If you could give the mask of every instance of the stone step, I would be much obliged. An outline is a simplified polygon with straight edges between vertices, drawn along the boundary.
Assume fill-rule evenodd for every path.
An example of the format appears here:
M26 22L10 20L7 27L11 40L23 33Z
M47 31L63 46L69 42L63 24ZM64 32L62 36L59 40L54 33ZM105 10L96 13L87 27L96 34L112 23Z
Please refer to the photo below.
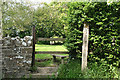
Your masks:
M56 77L56 74L52 73L54 74L50 73L45 74L39 73L33 73L35 74L27 75L27 78L51 78L55 75Z
M37 73L32 73L28 75L25 76L28 78L50 78L54 76L57 76L57 71L58 67L37 67Z
M44 74L49 73L53 73L57 72L58 67L38 67L37 69L38 73L43 73Z

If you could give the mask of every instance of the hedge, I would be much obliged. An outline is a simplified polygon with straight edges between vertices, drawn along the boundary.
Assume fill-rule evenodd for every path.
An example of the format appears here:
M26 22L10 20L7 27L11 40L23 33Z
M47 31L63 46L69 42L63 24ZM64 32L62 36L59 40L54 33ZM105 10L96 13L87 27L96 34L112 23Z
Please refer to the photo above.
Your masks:
M99 3L99 2L90 3L80 2L72 2L74 3L69 3L67 4L68 8L68 13L67 20L69 24L68 29L69 30L67 35L66 44L65 44L70 52L71 52L71 57L76 57L74 56L79 55L81 59L82 49L82 45L83 25L85 22L89 24L90 28L89 37L89 49L88 60L93 62L96 61L96 62L101 61L105 61L108 65L112 65L115 66L120 67L120 45L119 47L120 41L120 2L110 4L108 6L106 2Z

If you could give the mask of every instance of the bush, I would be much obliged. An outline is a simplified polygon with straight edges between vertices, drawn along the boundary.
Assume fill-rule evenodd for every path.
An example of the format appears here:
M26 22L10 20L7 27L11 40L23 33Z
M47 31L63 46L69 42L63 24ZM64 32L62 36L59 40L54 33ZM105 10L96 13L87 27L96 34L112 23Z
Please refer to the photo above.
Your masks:
M90 28L89 43L89 52L91 52L92 53L88 54L88 60L92 62L102 61L106 61L110 66L111 64L114 66L120 67L120 45L119 47L120 41L120 30L119 32L120 26L119 28L120 22L120 8L117 7L120 6L120 2L116 3L112 3L111 5L107 5L107 3L106 2L98 3L87 3L80 2L76 2L72 3L68 3L68 9L69 7L67 20L69 24L68 30L69 29L67 36L66 42L65 46L66 45L69 51L70 53L71 51L71 56L75 57L78 53L80 58L81 57L82 47L82 38L83 24L85 23L89 24Z

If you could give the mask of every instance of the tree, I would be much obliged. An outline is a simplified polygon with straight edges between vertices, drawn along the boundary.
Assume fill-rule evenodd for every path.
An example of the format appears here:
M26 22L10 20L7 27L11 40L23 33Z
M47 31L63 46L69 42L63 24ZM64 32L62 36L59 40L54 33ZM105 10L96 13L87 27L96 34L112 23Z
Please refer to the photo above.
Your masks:
M32 28L30 28L33 18L33 12L31 8L30 10L31 6L26 3L20 2L22 3L18 2L10 1L6 1L3 6L3 25L4 23L3 28L3 33L5 37L7 34L13 35L11 34L15 35L14 36L21 31L25 31L27 28L27 30Z
M35 14L34 19L36 23L34 24L36 24L37 36L42 37L49 37L47 38L55 36L61 37L64 37L65 35L64 26L65 28L64 24L61 19L61 15L59 13L59 7L58 7L53 3L54 4L49 4L43 3L45 4L41 4L39 8L36 10L34 16Z

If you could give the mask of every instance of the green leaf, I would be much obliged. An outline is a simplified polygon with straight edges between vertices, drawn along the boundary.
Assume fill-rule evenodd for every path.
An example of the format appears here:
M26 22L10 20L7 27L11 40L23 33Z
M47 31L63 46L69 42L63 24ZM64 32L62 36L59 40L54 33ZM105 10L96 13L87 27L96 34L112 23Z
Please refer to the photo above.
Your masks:
M106 18L104 19L102 19L102 21L106 21L108 19Z
M100 22L96 23L96 25L102 25L103 23L104 22Z

